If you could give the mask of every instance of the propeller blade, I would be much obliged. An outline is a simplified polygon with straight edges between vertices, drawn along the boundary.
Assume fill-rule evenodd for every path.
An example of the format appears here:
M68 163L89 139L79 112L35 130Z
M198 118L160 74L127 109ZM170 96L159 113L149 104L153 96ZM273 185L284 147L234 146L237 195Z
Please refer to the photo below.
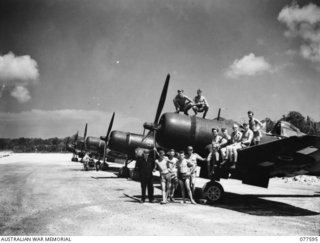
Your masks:
M84 140L85 140L87 133L87 123L86 123L84 135Z
M75 144L77 142L78 138L78 132L80 131L77 131L77 135L76 133L74 141L73 143Z
M81 149L81 154L85 148L85 141L87 133L87 122L86 124L84 134L84 138L83 143Z
M67 137L66 145L65 150L67 150L68 145L69 141L69 137Z
M142 137L144 138L140 141L142 142L147 138L152 131L150 130L145 137Z
M114 112L110 122L109 126L105 139L104 153L103 156L103 163L105 163L105 158L107 145L108 139L109 136L112 128L115 114L115 112Z
M161 114L163 107L165 103L168 87L170 79L170 74L168 74L166 78L165 84L162 91L162 94L161 94L158 106L157 111L155 118L154 123L157 124Z

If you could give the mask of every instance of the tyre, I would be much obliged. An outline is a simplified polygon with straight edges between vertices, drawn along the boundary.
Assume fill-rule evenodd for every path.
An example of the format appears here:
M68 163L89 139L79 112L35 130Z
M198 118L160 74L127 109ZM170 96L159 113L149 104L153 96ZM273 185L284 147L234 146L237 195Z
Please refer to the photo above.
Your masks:
M121 177L128 178L130 174L130 172L129 168L125 167L121 167L118 174L118 177Z
M74 158L74 161L77 162L78 162L78 158Z
M100 169L100 165L98 164L96 164L96 171L99 171Z
M87 171L89 170L86 164L84 164L84 170Z
M137 170L133 170L130 172L130 176L133 180L138 181L139 181L140 175L139 171Z
M215 182L209 182L205 184L202 189L202 198L207 200L210 203L215 203L221 201L224 195L224 190L222 186L219 183Z
M100 167L101 170L104 171L108 170L108 164L106 163L102 163Z

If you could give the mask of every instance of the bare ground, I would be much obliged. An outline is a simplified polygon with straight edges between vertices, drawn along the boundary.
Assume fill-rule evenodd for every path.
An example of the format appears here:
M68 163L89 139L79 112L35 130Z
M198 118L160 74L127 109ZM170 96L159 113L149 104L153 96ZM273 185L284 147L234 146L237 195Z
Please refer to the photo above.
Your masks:
M70 162L71 154L11 154L0 159L0 235L45 235L60 236L69 235L73 236L94 235L114 236L149 235L231 236L235 235L248 236L274 236L283 235L288 236L319 235L320 225L320 188L319 184L286 183L282 180L272 179L268 189L242 185L240 181L232 180L221 180L226 192L224 201L215 205L197 205L174 203L165 205L145 203L141 204L123 195L123 192L140 198L140 183L122 178L117 178L119 164L111 164L108 172L84 171L81 163ZM158 177L155 176L155 193L156 197L160 202L161 194ZM206 180L199 178L197 183L198 189L197 194Z

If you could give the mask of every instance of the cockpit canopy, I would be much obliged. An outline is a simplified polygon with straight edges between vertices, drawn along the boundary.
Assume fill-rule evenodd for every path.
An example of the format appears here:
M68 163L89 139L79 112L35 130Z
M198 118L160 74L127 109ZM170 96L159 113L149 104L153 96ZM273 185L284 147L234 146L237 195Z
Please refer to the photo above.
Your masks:
M305 135L305 134L301 132L298 128L288 122L284 121L278 121L275 125L272 131L271 132L273 135L281 137L285 137L300 136Z

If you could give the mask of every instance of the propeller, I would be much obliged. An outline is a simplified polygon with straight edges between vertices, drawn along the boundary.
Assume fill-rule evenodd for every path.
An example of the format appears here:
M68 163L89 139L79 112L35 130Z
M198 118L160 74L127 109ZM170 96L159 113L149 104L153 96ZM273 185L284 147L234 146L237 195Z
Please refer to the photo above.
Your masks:
M105 159L107 144L108 140L113 124L115 113L116 112L114 112L110 122L108 130L106 136L103 140L105 141L104 151L103 158L103 163L105 163Z
M64 150L67 150L67 148L69 141L70 137L67 137L66 145L66 149Z
M84 138L81 150L81 154L82 154L84 149L85 149L85 141L87 133L87 122L86 124L84 134Z
M151 123L145 123L144 126L145 129L149 129L150 130L146 136L142 139L142 142L148 137L151 132L153 132L154 140L154 148L155 146L155 136L156 131L158 128L158 122L164 106L168 89L170 78L170 74L168 74L161 94L155 118L154 123L150 124Z

